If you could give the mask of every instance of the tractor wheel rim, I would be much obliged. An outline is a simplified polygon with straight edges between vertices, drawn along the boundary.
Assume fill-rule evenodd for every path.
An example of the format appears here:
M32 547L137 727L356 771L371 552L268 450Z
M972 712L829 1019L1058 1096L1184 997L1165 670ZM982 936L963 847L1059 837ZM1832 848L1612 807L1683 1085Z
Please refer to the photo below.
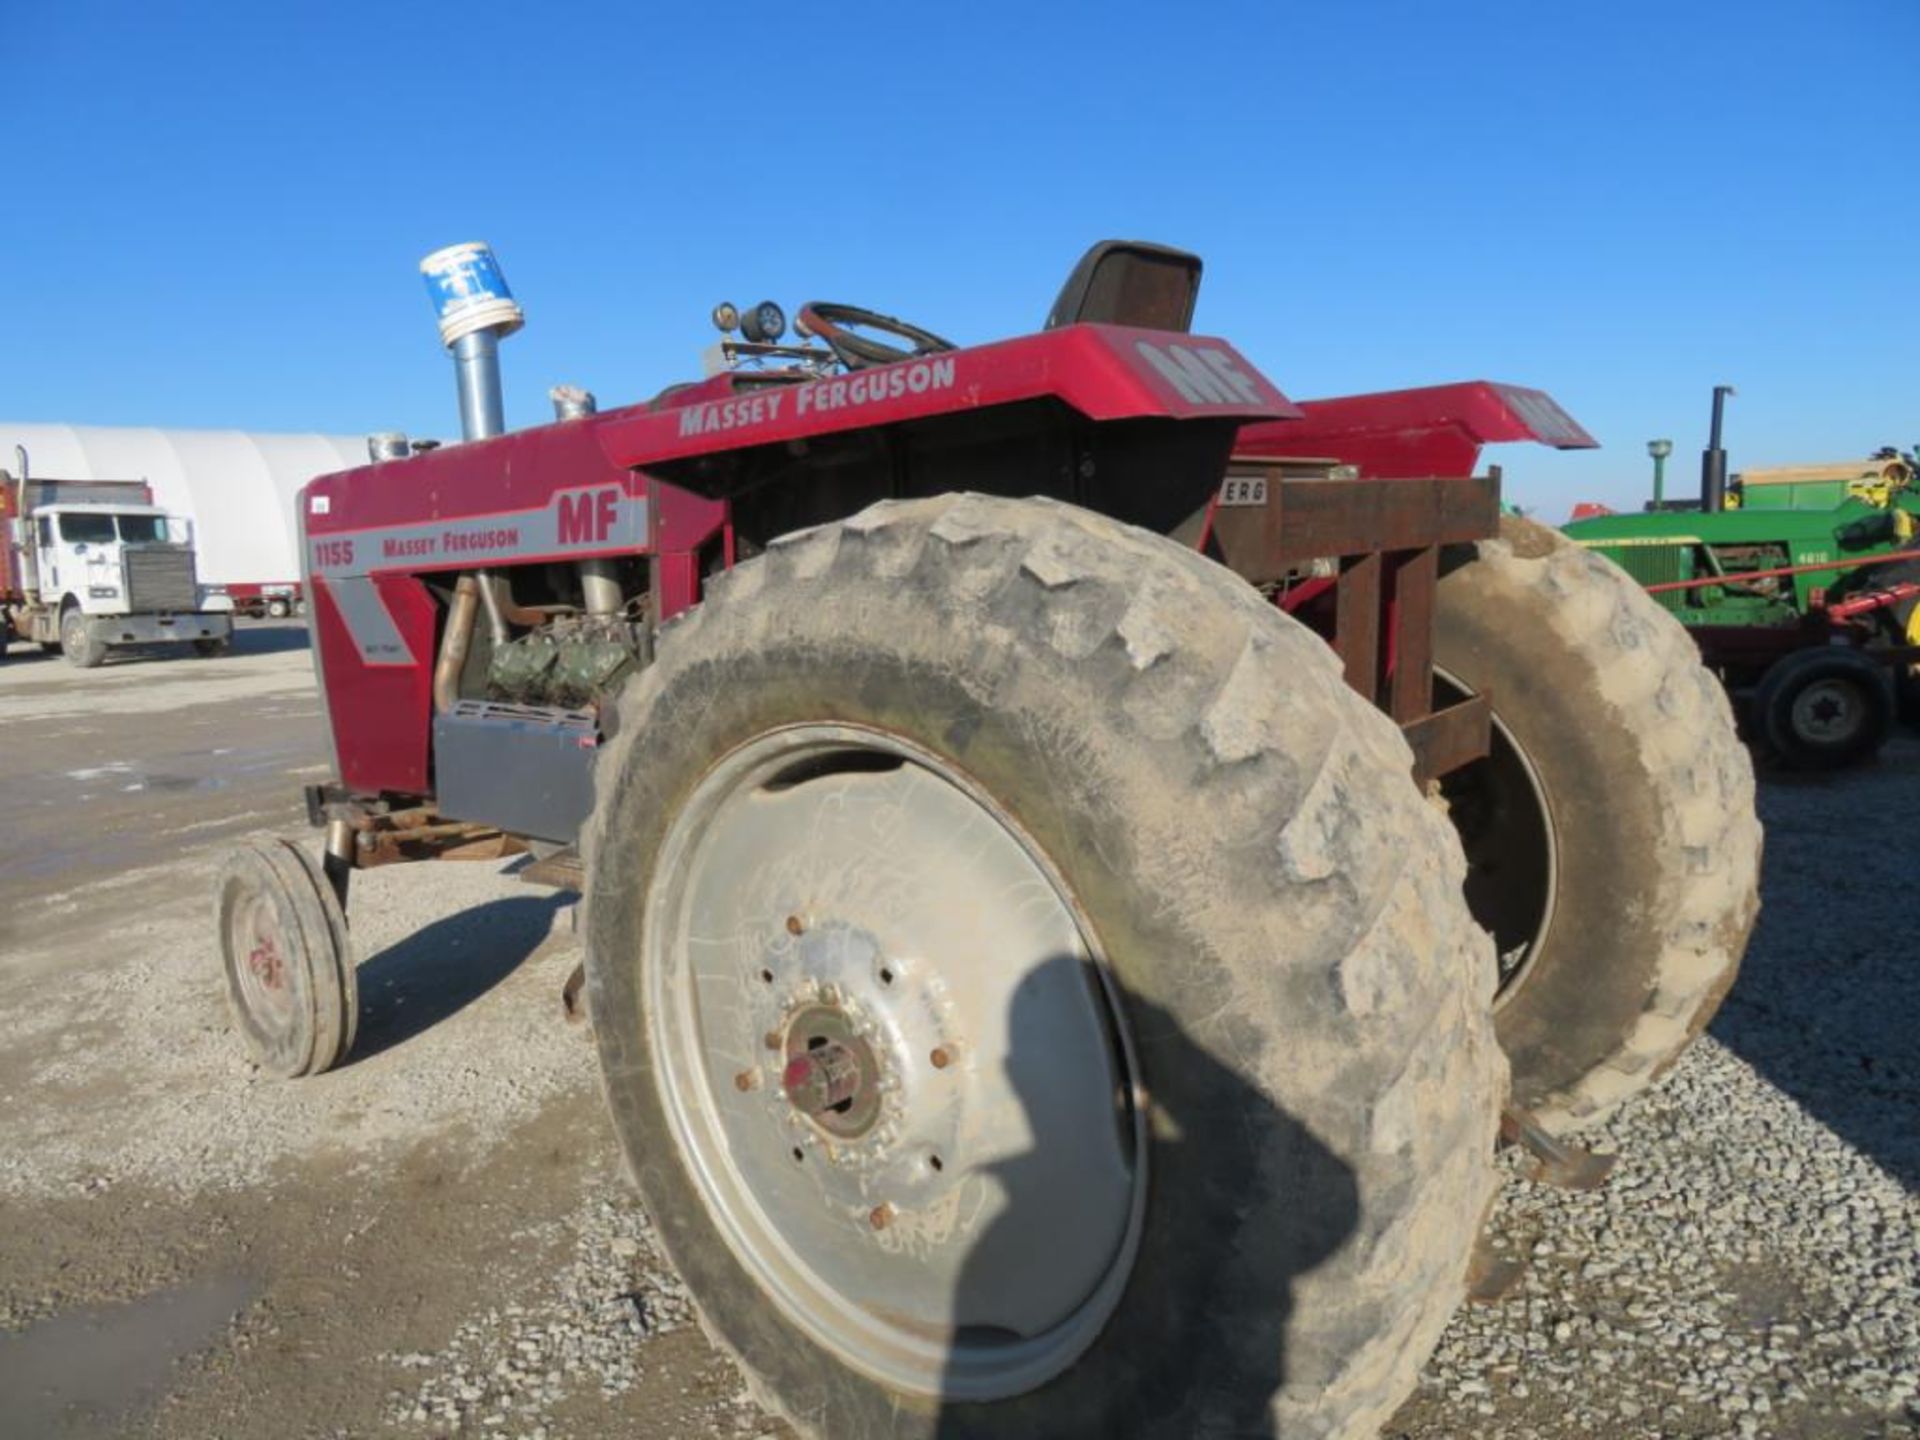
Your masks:
M1469 900L1476 920L1494 936L1498 969L1494 1005L1499 1011L1520 992L1550 930L1557 908L1561 862L1552 808L1534 760L1497 713L1491 715L1490 755L1441 781L1472 872L1491 878L1490 889L1501 890L1496 903L1481 899L1470 873ZM1476 842L1466 801L1457 786L1477 785L1494 795L1493 805L1523 812L1488 822L1488 835ZM1457 701L1475 693L1463 682L1436 666L1436 709L1447 691ZM1527 874L1527 883L1501 887L1502 872L1516 867Z
M1062 1372L1090 1345L1118 1301L1137 1250L1146 1190L1146 1141L1125 1027L1091 927L1038 847L980 787L945 761L899 737L855 726L805 725L770 731L730 753L706 775L671 823L651 885L642 945L647 1018L666 1117L687 1170L736 1259L794 1324L836 1359L900 1392L986 1401L1024 1392Z
M1791 707L1790 722L1794 733L1811 742L1827 746L1846 744L1857 735L1865 722L1865 709L1858 688L1846 680L1827 679L1810 684L1794 698Z

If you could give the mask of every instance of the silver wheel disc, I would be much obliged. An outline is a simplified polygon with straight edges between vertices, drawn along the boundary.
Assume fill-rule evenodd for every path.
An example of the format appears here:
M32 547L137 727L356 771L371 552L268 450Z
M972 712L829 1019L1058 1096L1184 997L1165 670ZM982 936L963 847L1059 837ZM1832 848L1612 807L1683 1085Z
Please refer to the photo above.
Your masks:
M992 799L952 766L900 738L864 728L812 724L767 733L730 754L705 776L671 825L652 884L642 945L647 1013L657 1077L675 1144L733 1254L788 1318L840 1361L901 1392L985 1401L1024 1392L1061 1372L1089 1346L1119 1299L1136 1249L1145 1196L1146 1147L1123 1026L1090 928L1046 859Z

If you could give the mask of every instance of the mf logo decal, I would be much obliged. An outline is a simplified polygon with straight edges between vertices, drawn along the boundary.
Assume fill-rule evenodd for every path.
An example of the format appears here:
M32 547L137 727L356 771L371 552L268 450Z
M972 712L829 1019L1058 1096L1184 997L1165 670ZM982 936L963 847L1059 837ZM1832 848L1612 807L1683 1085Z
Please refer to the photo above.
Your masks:
M575 492L558 496L558 543L563 546L578 544L597 544L607 541L613 534L617 520L622 493L618 486L606 486L596 490Z
M1137 351L1182 398L1191 404L1264 407L1269 403L1253 378L1236 364L1233 356L1221 349L1176 343L1159 343L1142 340L1136 342Z

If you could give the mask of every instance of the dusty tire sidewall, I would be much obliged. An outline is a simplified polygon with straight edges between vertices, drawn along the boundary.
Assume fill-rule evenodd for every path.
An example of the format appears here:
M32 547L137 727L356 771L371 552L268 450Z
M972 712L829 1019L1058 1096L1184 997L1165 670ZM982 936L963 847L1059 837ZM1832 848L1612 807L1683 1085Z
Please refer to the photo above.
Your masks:
M1619 782L1646 769L1630 724L1595 722L1615 709L1590 658L1557 643L1529 620L1528 609L1484 567L1468 561L1445 576L1437 605L1435 664L1471 690L1491 694L1494 714L1530 763L1544 800L1556 852L1555 903L1534 959L1499 998L1495 1026L1512 1065L1515 1102L1529 1107L1575 1087L1637 1024L1653 992L1667 941L1663 917L1670 907L1646 899L1668 893L1662 816L1652 789Z

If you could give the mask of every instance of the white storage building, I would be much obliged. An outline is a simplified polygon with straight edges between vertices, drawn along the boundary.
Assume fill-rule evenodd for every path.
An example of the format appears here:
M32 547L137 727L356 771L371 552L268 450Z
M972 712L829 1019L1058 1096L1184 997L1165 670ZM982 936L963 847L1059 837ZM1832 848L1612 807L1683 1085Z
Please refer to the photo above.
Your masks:
M14 446L25 447L33 477L75 480L145 480L151 485L157 505L194 521L200 580L212 584L275 584L300 579L294 504L297 491L315 476L369 463L365 438L314 434L252 433L233 430L185 430L0 422L0 468L15 469Z

